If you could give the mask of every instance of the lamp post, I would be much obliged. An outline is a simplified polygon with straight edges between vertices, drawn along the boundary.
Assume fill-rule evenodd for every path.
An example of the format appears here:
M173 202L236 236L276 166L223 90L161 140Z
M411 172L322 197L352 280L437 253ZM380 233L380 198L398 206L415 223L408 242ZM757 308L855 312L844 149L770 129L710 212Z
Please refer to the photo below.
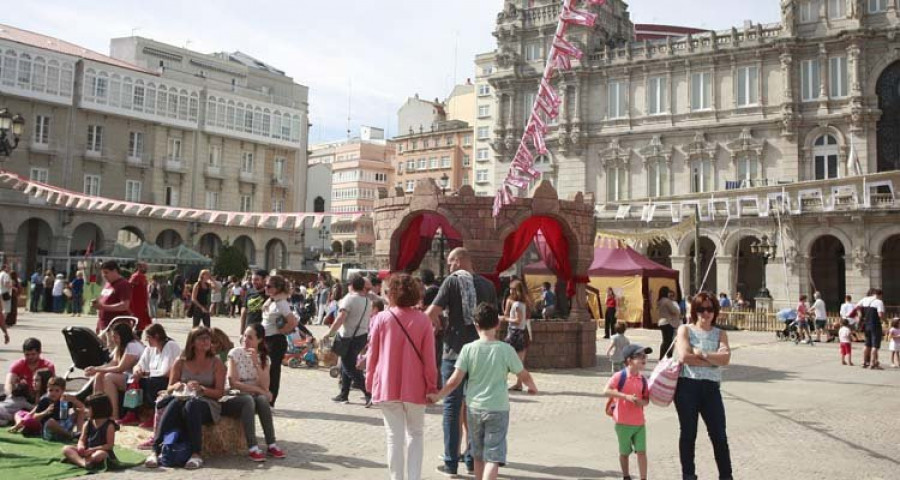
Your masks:
M443 227L439 231L439 235L437 239L439 243L439 275L443 278L445 274L445 265L446 263L444 258L445 254L445 248L446 238L443 232ZM446 195L446 189L449 183L449 177L445 171L438 182L442 192L442 195Z
M319 231L319 237L322 241L322 252L324 256L325 248L326 240L327 240L329 233L328 228L323 226Z
M25 120L23 116L19 114L13 115L9 113L8 109L4 108L0 110L0 157L9 157L18 146L20 138L24 130Z
M762 285L757 295L758 298L767 299L771 299L771 295L766 285L766 267L769 261L775 258L777 250L777 246L767 235L763 235L761 240L753 243L750 248L752 254L761 256L763 265Z

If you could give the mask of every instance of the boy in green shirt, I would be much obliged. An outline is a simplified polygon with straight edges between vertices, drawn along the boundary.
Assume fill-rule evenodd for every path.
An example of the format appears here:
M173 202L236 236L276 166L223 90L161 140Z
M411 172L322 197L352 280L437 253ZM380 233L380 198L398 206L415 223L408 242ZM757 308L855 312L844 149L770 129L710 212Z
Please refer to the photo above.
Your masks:
M475 317L479 340L465 345L460 352L453 374L439 393L427 395L430 402L436 402L457 388L468 374L466 391L467 421L471 437L471 449L475 462L475 478L496 480L500 464L506 463L506 439L509 422L509 401L507 387L507 375L512 372L527 388L529 393L536 394L537 389L530 374L524 368L514 349L496 338L499 319L497 308L489 303L482 303L476 308Z

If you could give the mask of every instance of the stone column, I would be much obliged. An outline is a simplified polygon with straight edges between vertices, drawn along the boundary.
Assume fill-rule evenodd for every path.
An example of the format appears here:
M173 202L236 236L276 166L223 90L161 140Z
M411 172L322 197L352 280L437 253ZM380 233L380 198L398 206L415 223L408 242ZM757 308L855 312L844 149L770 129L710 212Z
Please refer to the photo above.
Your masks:
M736 258L731 255L718 255L716 259L716 284L718 291L716 294L723 292L727 293L729 298L733 298L734 294L733 274L734 272Z
M689 293L690 279L690 264L691 258L687 256L676 256L671 256L672 268L680 273L679 280L682 291L682 295Z

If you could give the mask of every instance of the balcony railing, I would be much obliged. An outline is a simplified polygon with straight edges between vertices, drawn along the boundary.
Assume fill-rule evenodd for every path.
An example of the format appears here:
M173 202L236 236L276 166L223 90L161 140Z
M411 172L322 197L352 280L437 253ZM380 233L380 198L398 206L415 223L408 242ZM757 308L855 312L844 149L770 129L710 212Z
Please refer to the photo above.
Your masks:
M258 183L255 173L251 172L241 171L239 174L239 181L241 182L254 184Z
M217 165L207 165L205 168L205 175L210 178L215 178L220 179L224 178L224 174L223 174L221 166Z
M129 155L126 155L126 165L141 168L150 168L152 165L151 159L146 157L140 156L137 157Z
M169 155L171 156L166 157L164 164L164 170L169 172L178 173L185 173L185 165L182 158Z
M678 222L699 210L700 220L709 221L717 218L766 217L781 215L819 214L846 211L888 209L898 208L895 186L900 186L900 170L865 175L831 179L796 182L739 189L728 189L719 191L626 201L612 202L601 206L597 213L598 218L612 220L638 219L642 221L667 220Z

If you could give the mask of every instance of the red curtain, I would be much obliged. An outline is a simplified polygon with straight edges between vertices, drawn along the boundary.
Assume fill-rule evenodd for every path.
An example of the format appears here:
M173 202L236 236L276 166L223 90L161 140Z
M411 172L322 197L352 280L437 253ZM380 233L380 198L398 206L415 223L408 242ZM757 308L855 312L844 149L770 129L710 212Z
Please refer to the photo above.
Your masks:
M425 213L414 218L403 233L400 239L399 252L396 263L392 267L392 271L402 271L411 272L417 269L426 255L439 228L446 239L446 252L463 245L462 237L443 216L432 213Z
M517 230L512 233L505 239L503 255L495 270L495 276L510 268L526 251L534 238L540 233L542 238L540 242L546 244L546 249L542 247L537 248L542 256L547 255L545 262L554 273L568 282L567 294L571 297L575 295L575 281L584 279L576 279L573 275L569 259L569 246L561 227L555 219L545 216L534 216L522 223Z

